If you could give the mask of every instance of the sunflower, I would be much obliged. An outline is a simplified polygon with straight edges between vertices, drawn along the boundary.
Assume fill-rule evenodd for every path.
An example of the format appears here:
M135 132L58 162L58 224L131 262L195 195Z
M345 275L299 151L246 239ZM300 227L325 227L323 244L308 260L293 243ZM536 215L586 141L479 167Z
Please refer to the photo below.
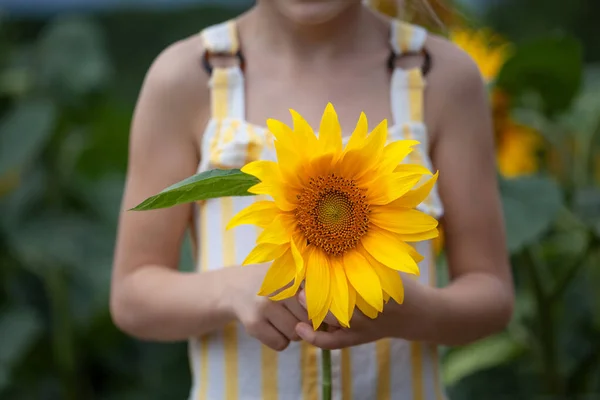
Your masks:
M457 28L450 32L450 40L463 50L470 55L478 66L484 79L489 82L495 80L502 67L511 53L512 50L511 45L493 33L488 29L472 30L465 28Z
M228 228L243 224L253 224L265 229L257 238L257 244L243 264L272 262L259 293L275 300L282 300L295 295L303 281L307 300L307 312L316 330L329 311L347 328L355 307L371 318L375 318L390 298L399 303L403 303L404 291L399 272L419 275L418 262L423 259L408 242L432 239L438 235L436 219L415 209L426 198L436 181L437 173L420 185L422 178L432 173L421 165L400 164L418 142L411 140L398 140L387 144L387 124L385 120L368 134L367 119L363 112L347 144L343 146L341 129L334 107L328 104L322 117L318 138L308 123L292 109L293 129L276 120L268 120L268 129L274 136L278 162L260 160L247 164L242 171L259 179L260 183L252 187L248 192L259 195L269 195L273 200L257 202L243 210L230 221Z
M521 176L533 174L539 170L539 165L538 154L542 148L543 143L542 138L537 131L530 127L518 124L512 121L509 121L499 135L499 139L497 147L497 162L500 173L507 178L513 178Z

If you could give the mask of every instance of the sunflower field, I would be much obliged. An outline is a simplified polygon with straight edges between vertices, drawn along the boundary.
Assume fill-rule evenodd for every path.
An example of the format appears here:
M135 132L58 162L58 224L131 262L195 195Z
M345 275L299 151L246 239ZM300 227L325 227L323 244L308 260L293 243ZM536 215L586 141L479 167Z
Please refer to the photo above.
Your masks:
M145 72L154 57L170 43L240 13L240 8L199 6L161 11L118 10L99 13L26 16L3 13L0 1L0 399L130 400L179 399L187 397L190 383L186 344L145 343L126 337L113 326L108 309L108 291L117 219L127 160L128 130L134 103ZM600 3L590 0L577 2L521 0L503 0L474 10L463 5L453 12L439 0L431 1L431 5L446 26L442 33L474 58L487 82L494 119L497 163L517 297L514 319L504 332L464 347L444 349L442 373L451 400L600 399L600 157L600 42L590 15L600 15ZM447 283L443 235L437 242L439 257L439 286ZM193 269L190 248L182 248L181 269Z

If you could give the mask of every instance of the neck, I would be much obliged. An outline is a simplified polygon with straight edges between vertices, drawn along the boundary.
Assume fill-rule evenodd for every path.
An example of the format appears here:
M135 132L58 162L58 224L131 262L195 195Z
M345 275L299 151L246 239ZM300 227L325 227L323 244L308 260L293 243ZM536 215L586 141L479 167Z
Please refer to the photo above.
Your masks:
M373 24L365 23L366 21L377 18L359 2L349 6L337 15L323 22L307 22L310 18L300 20L291 18L282 13L269 1L257 1L257 5L243 18L255 41L259 41L275 52L295 58L305 59L308 57L312 58L316 56L333 57L342 53L350 51L360 46L373 35Z

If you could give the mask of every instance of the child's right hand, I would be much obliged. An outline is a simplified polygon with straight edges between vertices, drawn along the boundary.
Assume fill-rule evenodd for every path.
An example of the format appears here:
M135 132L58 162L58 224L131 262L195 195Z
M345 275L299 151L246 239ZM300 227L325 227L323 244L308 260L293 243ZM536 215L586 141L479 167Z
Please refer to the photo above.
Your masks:
M299 322L308 322L307 312L300 304L295 296L285 300L276 302L270 300L266 297L256 295L259 289L269 266L268 264L241 267L238 279L231 283L230 307L236 318L244 327L247 333L260 341L267 346L277 351L282 351L289 345L290 341L296 341L301 340L294 329Z

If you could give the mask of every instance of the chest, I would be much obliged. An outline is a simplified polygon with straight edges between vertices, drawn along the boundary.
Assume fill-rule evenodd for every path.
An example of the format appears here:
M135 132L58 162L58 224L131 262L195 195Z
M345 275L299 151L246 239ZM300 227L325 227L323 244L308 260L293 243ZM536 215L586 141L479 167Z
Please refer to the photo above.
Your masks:
M371 59L350 63L342 63L325 67L316 66L308 68L281 68L271 65L251 65L244 71L245 81L245 96L246 120L257 125L264 125L267 118L273 118L291 124L290 108L298 111L317 131L323 110L329 101L335 105L343 130L347 135L351 133L361 112L368 116L371 128L385 118L392 125L391 97L390 95L392 72L386 67L385 56L380 59Z

